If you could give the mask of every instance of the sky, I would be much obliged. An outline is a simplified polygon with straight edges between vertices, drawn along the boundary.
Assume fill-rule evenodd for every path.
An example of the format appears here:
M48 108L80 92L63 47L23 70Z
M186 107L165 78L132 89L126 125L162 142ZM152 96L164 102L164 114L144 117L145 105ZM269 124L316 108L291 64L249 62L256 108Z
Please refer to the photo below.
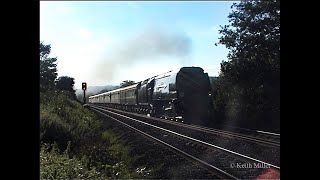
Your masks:
M141 81L150 77L186 66L195 66L203 68L211 76L219 76L221 60L227 60L228 49L223 45L214 46L218 41L220 25L225 25L229 24L227 16L231 11L232 1L205 1L201 2L179 1L174 2L156 1L120 1L116 2L106 1L40 1L40 41L51 46L50 57L57 57L58 76L67 76L75 78L75 89L81 89L81 83L86 82L90 86L118 85L125 80Z

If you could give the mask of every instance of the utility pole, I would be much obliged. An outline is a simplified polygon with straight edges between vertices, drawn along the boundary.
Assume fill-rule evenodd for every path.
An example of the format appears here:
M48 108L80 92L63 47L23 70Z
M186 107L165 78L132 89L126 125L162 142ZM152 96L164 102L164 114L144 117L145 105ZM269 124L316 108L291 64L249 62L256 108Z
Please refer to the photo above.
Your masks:
M87 83L85 82L82 83L83 97L83 101L85 105L86 103L86 99L85 92L87 88Z

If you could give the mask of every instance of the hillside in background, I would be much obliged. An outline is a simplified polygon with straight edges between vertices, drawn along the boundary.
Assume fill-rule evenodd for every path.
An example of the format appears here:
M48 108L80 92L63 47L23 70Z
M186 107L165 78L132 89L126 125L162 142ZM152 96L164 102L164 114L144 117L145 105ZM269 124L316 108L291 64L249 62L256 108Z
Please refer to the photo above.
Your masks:
M88 98L89 96L97 94L101 92L102 91L106 92L112 90L113 90L119 87L120 86L109 85L105 85L107 86L88 86L86 92L86 102L88 102ZM76 89L76 96L82 103L83 101L83 90L81 89Z
M104 86L88 86L86 92L87 95L91 95L96 94L102 91L103 90L112 90L118 87L118 86L111 85L108 85ZM81 89L76 89L76 96L78 96L83 94L83 90Z

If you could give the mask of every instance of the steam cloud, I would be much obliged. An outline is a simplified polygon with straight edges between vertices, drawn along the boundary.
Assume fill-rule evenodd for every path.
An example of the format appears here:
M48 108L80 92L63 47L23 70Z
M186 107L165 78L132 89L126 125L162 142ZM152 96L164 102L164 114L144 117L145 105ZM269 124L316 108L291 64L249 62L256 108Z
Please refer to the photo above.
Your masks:
M186 65L187 61L189 60L189 56L191 52L191 40L186 36L181 34L171 33L150 28L137 34L127 41L120 46L111 50L107 57L104 57L102 62L98 64L95 70L96 76L97 79L105 81L105 82L110 81L119 73L129 67L133 64L138 62L157 61L161 61L161 56L171 57L175 60L179 61L182 66Z

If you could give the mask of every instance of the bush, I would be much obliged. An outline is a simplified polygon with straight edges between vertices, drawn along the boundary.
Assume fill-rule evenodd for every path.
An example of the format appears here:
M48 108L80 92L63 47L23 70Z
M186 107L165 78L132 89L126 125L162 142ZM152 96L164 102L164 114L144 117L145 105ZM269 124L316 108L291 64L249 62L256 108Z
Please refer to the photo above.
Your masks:
M130 156L130 149L127 145L126 147L124 142L120 140L120 138L110 130L107 130L102 133L99 141L92 146L90 146L83 151L84 155L90 158L89 165L93 167L96 167L98 171L105 174L109 177L114 178L122 178L126 179L131 178L139 178L140 176L138 172L131 166L135 160L135 158Z
M109 178L92 167L88 166L88 160L85 156L81 159L75 158L77 157L70 158L68 152L69 154L69 147L61 154L57 147L57 143L52 146L48 144L44 144L41 146L40 157L40 179L97 179L104 179Z
M97 119L94 114L87 109L83 108L81 104L74 100L70 99L68 92L50 91L49 92L40 94L40 136L40 141L47 143L52 143L56 141L60 149L60 150L64 151L67 141L72 141L74 146L76 147L85 142L91 141L99 137L102 131L101 126L101 121L97 121Z
M78 102L70 98L67 92L51 91L44 93L40 93L40 139L41 143L40 162L40 175L41 179L76 179L99 178L103 179L110 178L119 178L123 179L143 177L151 171L144 167L134 168L132 165L136 158L129 156L130 149L122 140L111 131L103 131L104 127L102 121L95 116L91 111L85 108Z
M67 142L73 140L72 135L70 131L70 125L62 121L60 117L55 114L49 113L46 111L41 111L40 116L40 141L45 143L49 143L51 144L55 142L57 142L60 149L65 149L66 145Z

